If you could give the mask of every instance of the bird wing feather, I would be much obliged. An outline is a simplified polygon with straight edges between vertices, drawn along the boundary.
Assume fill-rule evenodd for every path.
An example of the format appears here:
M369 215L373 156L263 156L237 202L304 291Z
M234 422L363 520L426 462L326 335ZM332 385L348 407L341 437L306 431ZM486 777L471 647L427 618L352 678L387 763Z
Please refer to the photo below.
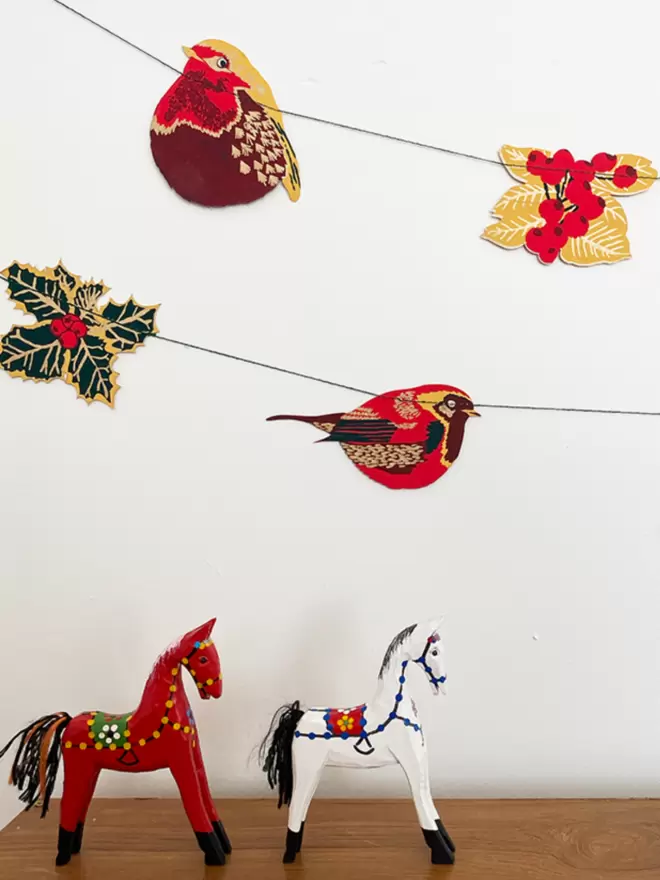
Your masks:
M333 441L352 444L370 444L374 443L387 444L397 430L397 426L388 419L360 419L342 418L335 426L329 436L318 442Z

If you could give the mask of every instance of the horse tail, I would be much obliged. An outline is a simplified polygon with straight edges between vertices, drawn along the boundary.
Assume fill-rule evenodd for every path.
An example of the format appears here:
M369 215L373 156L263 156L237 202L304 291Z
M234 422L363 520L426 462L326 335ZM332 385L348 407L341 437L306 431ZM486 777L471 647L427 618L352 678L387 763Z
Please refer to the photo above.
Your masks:
M17 733L0 751L0 759L5 755L16 740L20 740L9 778L9 784L17 787L20 791L19 800L26 804L26 811L39 802L42 808L41 817L46 815L55 783L61 756L61 739L64 728L73 719L66 713L57 713L42 717L32 724Z
M290 804L293 792L293 775L292 748L295 731L300 720L305 713L300 708L300 703L296 701L291 704L282 706L274 715L268 732L259 749L259 760L263 770L267 775L268 782L271 789L279 788L278 809L284 804Z

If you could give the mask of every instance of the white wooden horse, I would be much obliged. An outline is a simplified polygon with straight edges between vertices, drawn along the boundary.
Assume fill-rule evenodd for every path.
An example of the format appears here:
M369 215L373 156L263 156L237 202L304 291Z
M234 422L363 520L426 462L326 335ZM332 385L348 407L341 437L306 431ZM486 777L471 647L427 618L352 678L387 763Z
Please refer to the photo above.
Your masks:
M395 636L385 653L374 698L366 704L350 709L313 708L302 712L299 702L284 706L274 715L268 735L261 745L260 759L271 788L279 788L278 806L290 804L284 863L293 862L301 848L305 820L309 806L325 766L367 769L400 763L407 777L422 830L434 864L453 864L455 848L434 806L430 788L427 747L415 705L407 689L409 673L418 668L425 674L435 694L446 691L442 643L438 632L440 620L408 627Z

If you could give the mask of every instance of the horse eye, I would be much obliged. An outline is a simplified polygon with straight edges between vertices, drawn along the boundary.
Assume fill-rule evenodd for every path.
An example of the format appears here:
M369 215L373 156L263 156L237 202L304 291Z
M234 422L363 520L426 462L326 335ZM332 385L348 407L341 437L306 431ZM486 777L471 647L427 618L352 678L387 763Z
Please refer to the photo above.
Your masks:
M228 66L228 60L223 57L219 57L217 61L217 66L222 69L227 68Z
M203 656L203 657L200 658L200 664L205 664L208 662L208 658Z
M432 651L432 653L434 656L438 655L438 653L437 649L436 649Z

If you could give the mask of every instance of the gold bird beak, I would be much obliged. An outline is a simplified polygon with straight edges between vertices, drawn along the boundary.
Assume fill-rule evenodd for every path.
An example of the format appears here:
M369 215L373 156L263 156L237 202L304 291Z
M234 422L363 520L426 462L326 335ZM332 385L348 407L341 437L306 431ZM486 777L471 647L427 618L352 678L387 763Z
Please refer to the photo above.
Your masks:
M463 412L469 417L481 417L481 414L474 410L466 409Z
M182 48L184 53L187 57L199 60L199 59L194 50L191 48L184 46Z

